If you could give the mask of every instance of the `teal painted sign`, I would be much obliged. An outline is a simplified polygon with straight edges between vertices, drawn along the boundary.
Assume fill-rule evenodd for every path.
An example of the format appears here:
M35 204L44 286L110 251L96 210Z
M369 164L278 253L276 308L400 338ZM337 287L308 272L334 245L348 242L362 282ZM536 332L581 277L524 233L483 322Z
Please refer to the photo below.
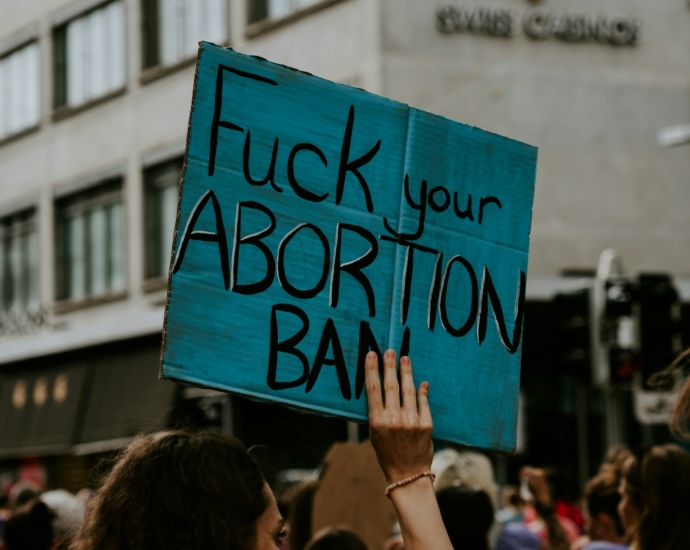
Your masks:
M533 147L368 93L207 43L200 46L171 270L161 376L361 422L367 419L363 366L367 351L393 348L412 357L416 382L429 381L436 438L510 452L515 447L522 325L537 150Z

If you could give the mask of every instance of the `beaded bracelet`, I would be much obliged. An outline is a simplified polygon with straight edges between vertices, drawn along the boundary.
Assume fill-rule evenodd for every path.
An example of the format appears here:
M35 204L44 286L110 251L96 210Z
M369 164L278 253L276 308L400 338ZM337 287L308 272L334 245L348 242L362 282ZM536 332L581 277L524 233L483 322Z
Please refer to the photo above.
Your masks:
M395 489L412 482L420 478L425 477L430 477L433 483L436 478L436 474L430 471L426 471L414 475L392 484L385 488L385 494L387 498L391 499L390 493Z

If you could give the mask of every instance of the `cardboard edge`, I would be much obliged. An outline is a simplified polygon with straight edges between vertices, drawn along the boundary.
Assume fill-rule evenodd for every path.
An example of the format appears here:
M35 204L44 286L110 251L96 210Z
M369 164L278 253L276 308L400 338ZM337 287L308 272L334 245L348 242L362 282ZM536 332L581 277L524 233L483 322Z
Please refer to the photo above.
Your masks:
M204 42L199 42L199 45L195 67L191 104L185 143L185 149L181 176L178 194L178 201L172 246L170 256L166 289L166 295L162 333L161 348L159 358L159 366L158 379L164 379L163 372L163 361L165 353L167 340L167 320L171 296L172 278L172 273L175 256L175 252L177 248L177 240L181 214L182 196L186 173L189 147L191 139L192 124L197 88L200 63L202 53L204 49Z
M341 419L345 421L368 425L368 418L363 418L344 416L325 409L313 409L303 407L291 401L277 401L257 394L245 392L245 390L234 390L205 384L199 381L179 378L172 376L160 376L160 378L182 384L186 386L212 390L240 397L255 402L281 406L299 413L304 414Z

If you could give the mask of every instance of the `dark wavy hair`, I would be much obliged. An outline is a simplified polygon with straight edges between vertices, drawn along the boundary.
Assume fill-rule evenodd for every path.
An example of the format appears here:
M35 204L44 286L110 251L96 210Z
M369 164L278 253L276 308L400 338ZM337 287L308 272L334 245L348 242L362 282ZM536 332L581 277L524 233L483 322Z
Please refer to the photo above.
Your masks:
M631 454L627 449L617 448L612 448L607 453L608 460L601 465L598 474L587 482L585 486L585 496L590 517L595 517L602 512L607 515L613 520L617 535L622 536L626 533L617 509L621 499L619 491L620 482L623 475L623 469Z
M88 505L84 525L72 545L71 550L168 550L198 548L233 550L250 550L255 542L257 520L269 504L264 491L264 480L256 464L240 441L212 431L194 432L177 430L161 432L139 437L124 450Z
M632 501L640 511L640 517L633 534L638 550L687 550L690 539L690 465L690 454L675 445L663 445L640 450L629 459L624 476L626 482L625 489Z

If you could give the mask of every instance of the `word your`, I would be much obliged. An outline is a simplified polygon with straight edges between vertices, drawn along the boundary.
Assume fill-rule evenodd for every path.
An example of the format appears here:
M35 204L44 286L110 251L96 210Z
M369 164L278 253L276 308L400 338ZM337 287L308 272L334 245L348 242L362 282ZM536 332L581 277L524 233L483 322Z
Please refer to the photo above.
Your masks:
M617 46L636 45L641 35L641 22L636 18L625 16L609 17L588 15L568 12L564 13L552 12L544 8L530 8L525 14L522 20L523 31L529 38L540 41L554 38L570 43L596 41ZM466 32L502 37L510 37L516 34L519 25L517 12L509 8L501 8L443 5L436 10L436 22L438 30L443 33Z

